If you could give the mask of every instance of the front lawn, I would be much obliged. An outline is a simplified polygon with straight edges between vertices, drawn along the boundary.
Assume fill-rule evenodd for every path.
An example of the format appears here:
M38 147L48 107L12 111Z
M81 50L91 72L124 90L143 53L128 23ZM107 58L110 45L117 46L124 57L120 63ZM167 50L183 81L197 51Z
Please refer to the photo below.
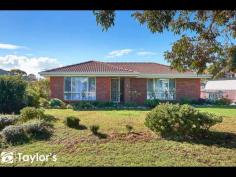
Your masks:
M11 146L0 150L7 151L20 152L24 154L46 154L53 153L57 155L57 161L39 162L25 162L10 164L6 164L12 166L236 166L236 109L226 108L228 107L211 108L199 108L198 109L224 116L223 122L212 128L214 136L207 140L203 140L196 142L183 142L171 140L165 140L152 133L144 125L145 116L148 111L117 110L101 111L77 111L62 109L50 109L46 110L47 114L55 115L56 119L53 123L54 125L54 133L50 140L44 141L39 141L29 144L15 146ZM76 116L81 120L80 123L85 127L82 129L74 129L66 127L63 122L64 118L68 116ZM107 135L107 138L103 138L92 135L89 129L89 125L100 125L99 131L103 134ZM133 133L128 134L126 128L127 123L134 128Z

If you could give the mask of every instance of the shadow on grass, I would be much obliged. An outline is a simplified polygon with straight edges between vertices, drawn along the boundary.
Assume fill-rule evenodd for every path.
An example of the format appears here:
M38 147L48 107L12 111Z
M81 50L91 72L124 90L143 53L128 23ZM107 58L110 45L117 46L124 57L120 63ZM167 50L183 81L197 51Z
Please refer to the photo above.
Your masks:
M88 128L84 125L80 124L79 126L75 127L70 127L78 130L86 130Z
M167 139L176 141L181 142L187 142L193 144L200 144L208 146L213 146L213 145L218 147L232 149L236 149L236 134L232 133L224 132L211 132L203 138L185 139L181 138L171 137L165 138Z
M109 136L107 134L98 132L95 134L94 135L96 136L100 139L105 139Z
M218 105L214 105L210 106L209 104L209 106L201 105L196 105L193 107L200 108L209 108L222 109L236 109L236 106L232 106Z

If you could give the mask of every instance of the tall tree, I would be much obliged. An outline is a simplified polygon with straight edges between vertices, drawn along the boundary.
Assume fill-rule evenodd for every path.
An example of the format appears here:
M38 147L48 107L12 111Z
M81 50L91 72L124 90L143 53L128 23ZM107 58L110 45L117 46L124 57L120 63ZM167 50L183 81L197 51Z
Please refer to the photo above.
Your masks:
M223 11L216 10L212 11L206 10L189 11L183 10L179 11L173 10L146 10L142 11L135 11L131 16L141 24L147 26L152 33L161 33L166 30L172 32L176 35L181 35L180 39L173 43L171 51L165 51L164 54L165 59L169 62L171 67L175 68L179 71L185 71L190 69L199 73L203 73L207 72L213 74L215 78L222 76L225 72L229 72L231 71L236 72L236 45L232 42L236 37L236 11L222 10ZM96 17L97 24L101 25L103 31L107 31L110 27L114 26L115 18L115 11L97 10L93 12Z
M18 69L11 69L10 72L11 75L26 76L27 76L27 73L25 71Z

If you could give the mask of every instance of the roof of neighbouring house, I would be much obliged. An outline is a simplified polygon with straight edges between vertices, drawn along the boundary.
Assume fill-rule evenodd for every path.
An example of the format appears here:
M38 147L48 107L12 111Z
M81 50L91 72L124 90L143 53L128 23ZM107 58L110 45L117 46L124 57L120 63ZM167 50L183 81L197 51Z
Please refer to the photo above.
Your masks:
M236 80L211 80L213 81L208 81L205 86L205 90L236 90Z
M91 73L96 74L100 74L102 73L107 75L111 74L124 75L124 74L129 75L138 75L147 76L149 75L150 77L154 75L182 75L180 76L188 75L192 75L196 76L197 74L191 71L183 72L181 73L174 69L171 69L170 66L165 65L156 63L146 62L108 62L92 61L88 61L86 62L80 63L52 69L41 72L40 74L45 76L45 75L49 76L53 74L54 75L78 74L87 74Z
M0 70L0 75L6 75L10 72L2 69L1 69Z

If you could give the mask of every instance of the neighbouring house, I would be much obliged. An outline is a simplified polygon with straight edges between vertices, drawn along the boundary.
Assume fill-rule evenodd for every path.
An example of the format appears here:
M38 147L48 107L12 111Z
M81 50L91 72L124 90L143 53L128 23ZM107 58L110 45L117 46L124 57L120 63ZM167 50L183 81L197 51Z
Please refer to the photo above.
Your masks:
M1 69L0 70L0 75L9 75L9 71L8 71Z
M236 79L224 79L222 80L211 80L207 82L206 83L203 87L201 91L201 98L213 100L216 100L222 98L227 98L231 100L232 102L236 102Z
M82 63L66 66L45 71L38 73L42 76L51 78L50 79L51 98L58 98L68 102L84 100L110 101L123 103L134 102L141 104L147 99L157 98L163 100L180 100L181 98L196 99L200 99L200 82L201 78L210 78L210 75L199 75L190 71L182 73L170 68L169 66L156 63L132 62L109 62L89 61Z

